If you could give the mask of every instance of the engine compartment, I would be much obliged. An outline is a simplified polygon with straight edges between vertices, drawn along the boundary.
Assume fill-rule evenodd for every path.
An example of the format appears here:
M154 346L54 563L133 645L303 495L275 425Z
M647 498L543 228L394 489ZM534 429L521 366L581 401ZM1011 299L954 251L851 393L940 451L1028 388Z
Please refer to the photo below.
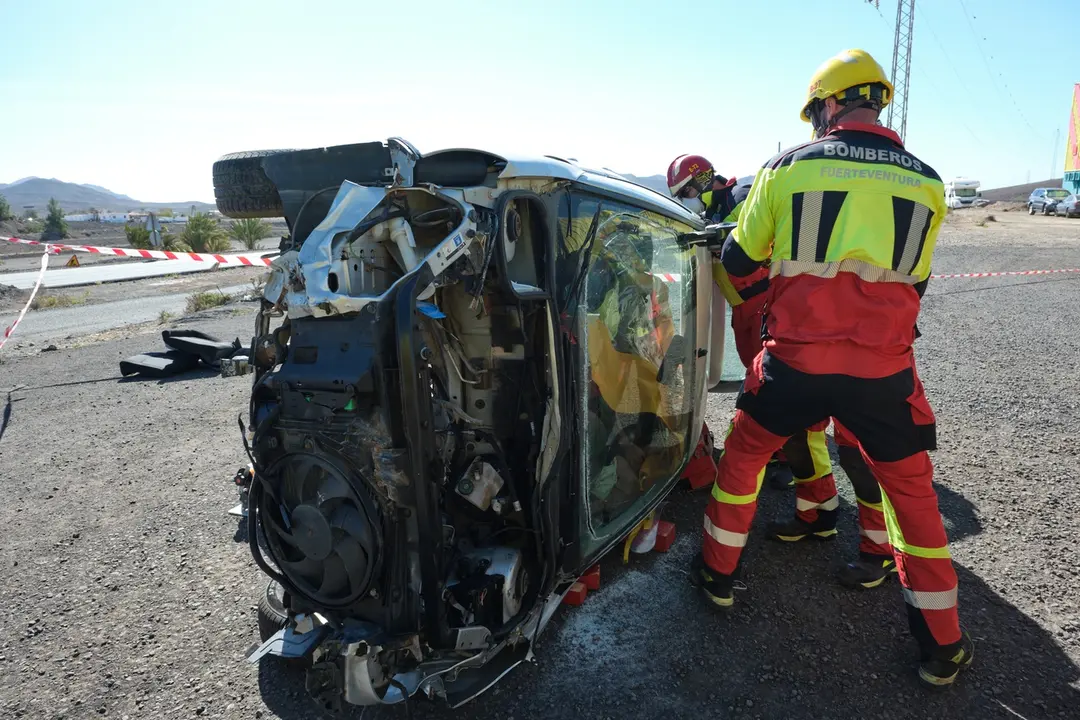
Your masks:
M253 342L256 373L250 407L251 447L257 478L251 490L250 537L265 536L265 547L252 543L258 565L285 588L294 622L289 634L318 633L308 687L328 707L339 694L352 703L390 702L420 687L435 693L438 670L523 641L525 620L536 620L538 598L549 593L555 575L543 543L541 500L544 477L551 464L541 457L554 418L553 321L544 288L542 205L512 193L487 207L466 201L465 192L440 189L364 187L345 182L325 218L302 243L275 260Z

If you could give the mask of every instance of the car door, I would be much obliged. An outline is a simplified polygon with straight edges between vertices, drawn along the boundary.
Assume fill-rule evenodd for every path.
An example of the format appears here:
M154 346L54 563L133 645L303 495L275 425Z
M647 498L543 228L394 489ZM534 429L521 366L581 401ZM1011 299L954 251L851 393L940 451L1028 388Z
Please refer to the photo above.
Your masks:
M701 420L699 406L707 372L706 356L697 349L708 342L708 317L699 317L699 306L708 314L708 292L697 280L697 272L707 257L706 252L679 244L678 237L694 229L664 216L610 199L575 191L560 204L559 241L575 260L561 263L566 277L558 282L569 295L564 304L574 333L579 457L576 502L578 547L572 562L588 563L618 542L674 485L699 436Z
M1041 211L1044 205L1044 200L1045 190L1038 189L1033 193L1032 206L1036 211Z

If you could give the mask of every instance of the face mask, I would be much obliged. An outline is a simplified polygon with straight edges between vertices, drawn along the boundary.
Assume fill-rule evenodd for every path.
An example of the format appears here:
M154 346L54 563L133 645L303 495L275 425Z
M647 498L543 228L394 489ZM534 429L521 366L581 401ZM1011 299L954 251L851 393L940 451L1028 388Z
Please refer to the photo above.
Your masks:
M699 197L689 198L680 198L680 201L687 209L696 214L702 214L705 210L705 206L699 195Z

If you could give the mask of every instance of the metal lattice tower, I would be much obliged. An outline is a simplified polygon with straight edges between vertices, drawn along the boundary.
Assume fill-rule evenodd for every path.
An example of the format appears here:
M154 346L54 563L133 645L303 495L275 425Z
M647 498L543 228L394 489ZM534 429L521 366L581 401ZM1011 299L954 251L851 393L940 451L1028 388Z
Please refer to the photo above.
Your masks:
M915 12L915 0L897 0L897 13L891 74L891 81L894 87L894 97L888 107L886 124L902 138L906 137L907 112L913 35L913 24Z

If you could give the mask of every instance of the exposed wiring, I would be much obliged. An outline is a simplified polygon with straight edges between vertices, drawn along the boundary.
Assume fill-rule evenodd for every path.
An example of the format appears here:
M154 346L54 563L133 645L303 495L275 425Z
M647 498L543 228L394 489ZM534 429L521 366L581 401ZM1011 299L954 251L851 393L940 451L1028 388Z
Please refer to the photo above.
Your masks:
M407 689L404 684L403 684L395 678L390 678L389 683L390 685L398 689L402 694L402 703L405 709L405 717L409 720L413 717L412 700Z
M464 383L472 385L480 384L478 380L469 380L464 377L454 358L453 348L450 348L451 352L447 352L446 354L459 379Z
M329 186L316 192L304 201L299 210L292 224L290 231L294 231L294 228L300 227L300 221L303 216L304 212L308 209L311 202L322 195L330 191L337 191L340 186ZM291 239L295 247L295 234ZM303 243L304 237L300 242Z
M411 224L421 227L434 227L453 220L450 220L461 213L457 207L440 207L416 215L410 220Z

